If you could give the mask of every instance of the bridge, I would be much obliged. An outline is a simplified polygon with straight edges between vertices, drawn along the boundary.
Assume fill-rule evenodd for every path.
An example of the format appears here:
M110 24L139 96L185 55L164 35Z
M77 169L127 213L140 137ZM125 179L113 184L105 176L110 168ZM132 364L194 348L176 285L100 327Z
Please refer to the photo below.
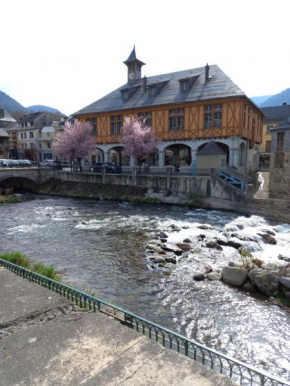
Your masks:
M24 188L44 183L48 181L53 178L54 172L52 169L48 168L0 168L0 187L22 187Z

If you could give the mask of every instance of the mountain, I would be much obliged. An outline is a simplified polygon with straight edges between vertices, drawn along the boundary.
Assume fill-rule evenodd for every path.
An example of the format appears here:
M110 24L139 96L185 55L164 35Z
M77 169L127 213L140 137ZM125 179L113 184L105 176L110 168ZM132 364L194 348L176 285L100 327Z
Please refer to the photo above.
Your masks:
M287 105L290 105L290 88L289 88L275 95L271 96L259 106L262 107L279 106L282 105L285 101Z
M273 95L264 96L252 97L251 100L259 107L264 107L279 106L286 102L287 105L290 105L290 88L289 88L277 94Z
M16 111L20 111L27 115L28 112L29 111L18 102L5 93L1 91L0 92L0 108L3 108L9 111L9 112Z
M30 111L28 112L38 112L43 111L50 112L50 113L63 115L60 111L54 108L42 105L33 105L26 108Z
M54 108L47 106L39 105L35 105L27 107L26 108L23 106L18 102L5 93L1 91L0 92L0 108L6 109L10 113L14 112L13 113L17 112L18 114L16 119L18 119L21 114L19 113L27 114L33 112L46 111L54 114L63 115L60 111Z
M256 104L256 105L260 107L262 103L266 101L267 99L271 97L271 95L267 95L265 96L258 96L249 98Z

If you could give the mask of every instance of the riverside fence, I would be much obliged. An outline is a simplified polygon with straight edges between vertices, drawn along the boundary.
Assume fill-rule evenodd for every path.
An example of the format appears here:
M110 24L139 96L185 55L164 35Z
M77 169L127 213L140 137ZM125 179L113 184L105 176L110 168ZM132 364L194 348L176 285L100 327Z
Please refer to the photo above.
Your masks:
M239 383L244 386L252 385L269 386L290 386L289 382L276 378L265 372L257 369L217 351L185 337L157 324L89 294L38 274L4 260L0 258L0 265L21 277L40 285L61 295L72 301L80 307L88 309L93 312L99 311L114 317L119 320L125 325L161 344L166 348L174 350L186 356Z

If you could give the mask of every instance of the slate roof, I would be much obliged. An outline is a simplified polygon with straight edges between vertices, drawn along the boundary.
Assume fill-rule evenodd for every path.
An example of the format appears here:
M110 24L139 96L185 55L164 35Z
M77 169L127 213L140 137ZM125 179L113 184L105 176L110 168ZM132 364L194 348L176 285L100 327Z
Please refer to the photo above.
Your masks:
M5 131L6 130L0 129L0 137L2 137L9 138L9 134Z
M138 61L137 62L143 65L145 65L145 63L144 63L138 59L137 58L136 54L135 45L132 51L127 60L122 63L128 64L127 63Z
M269 130L272 132L272 131L285 130L290 130L290 115L287 119L281 122L277 125Z
M75 116L83 114L117 111L128 109L145 108L156 106L208 100L220 98L242 96L246 96L244 92L216 65L212 65L209 72L210 78L208 82L205 82L205 67L201 67L177 72L147 77L147 87L157 82L163 82L163 80L168 80L157 95L148 96L148 93L143 91L143 79L139 79L134 83L128 83L120 87L102 98L78 111L73 114ZM180 80L187 78L196 77L196 81L188 91L180 91ZM123 100L121 94L120 90L126 88L135 87L138 86L137 90L129 99Z
M265 116L263 122L266 123L274 123L282 121L289 117L290 117L290 105L280 105L282 106L277 106L260 108L260 109L264 114Z
M25 115L21 118L20 117L20 122L28 122L33 121L38 117L44 113L45 112L35 112L37 113L32 113Z
M226 153L216 142L212 141L210 141L199 151L198 151L197 155L205 155L209 156L216 155L226 155Z
M1 109L0 107L0 121L11 122L16 122L16 121L10 114L6 109Z

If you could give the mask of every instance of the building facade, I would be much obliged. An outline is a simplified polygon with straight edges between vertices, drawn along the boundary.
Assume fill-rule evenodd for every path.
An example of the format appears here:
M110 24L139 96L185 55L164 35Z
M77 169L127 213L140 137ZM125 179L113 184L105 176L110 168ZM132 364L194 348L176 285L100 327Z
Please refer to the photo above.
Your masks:
M55 119L47 122L39 132L36 142L37 156L37 160L40 161L56 159L53 147L53 143L55 139L57 133L64 130L65 122L64 117L59 119Z
M243 173L247 173L257 170L259 161L259 149L262 138L262 120L263 114L217 65L209 66L150 77L141 77L143 62L136 58L135 46L128 59L124 62L127 67L127 83L99 100L73 114L78 119L91 122L96 140L96 150L91 156L91 162L98 161L108 162L114 159L120 164L126 162L133 166L135 161L131 156L129 161L122 156L122 146L121 142L123 121L126 116L132 116L142 119L146 118L146 124L154 130L158 141L157 148L157 153L145 161L154 166L159 167L177 164L185 168L196 168L199 153L205 145L212 141L216 143L226 155L226 164L237 169Z
M270 165L270 157L272 145L272 131L271 129L278 125L281 122L285 121L290 115L290 106L283 102L283 105L279 106L266 107L261 109L264 115L262 133L262 142L260 148L260 167L267 169Z

